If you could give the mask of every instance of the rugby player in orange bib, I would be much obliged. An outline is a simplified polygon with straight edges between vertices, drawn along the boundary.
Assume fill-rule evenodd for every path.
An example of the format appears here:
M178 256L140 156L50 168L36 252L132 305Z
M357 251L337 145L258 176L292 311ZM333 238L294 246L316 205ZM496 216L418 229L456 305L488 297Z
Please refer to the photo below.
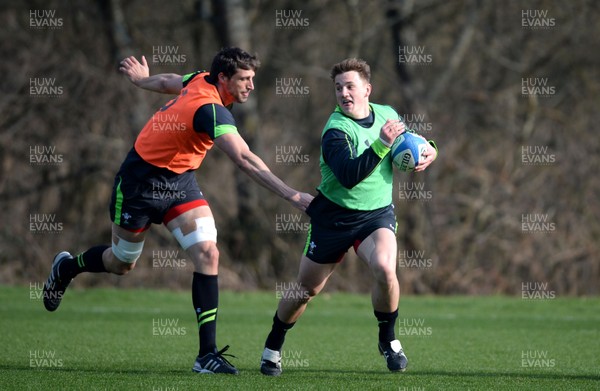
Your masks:
M200 167L207 152L215 145L225 152L230 159L256 182L288 201L303 212L313 198L310 194L299 192L289 187L271 172L264 162L252 152L238 132L235 121L229 109L233 103L245 103L254 87L253 78L260 64L257 58L238 48L224 48L214 57L210 72L196 72L182 76L175 74L160 74L149 76L149 69L144 56L141 63L132 56L120 62L120 69L136 86L153 91L178 95L157 111L143 128L116 175L110 205L110 214L112 221L112 244L93 247L75 256L64 250L55 256L49 277L44 286L44 305L48 311L55 311L60 304L66 289L73 278L83 272L124 274L133 269L142 252L146 232L152 223L165 225L193 261L192 299L199 331L200 348L193 368L194 372L238 374L238 370L222 356L227 347L218 351L216 344L216 325L218 306L218 265L217 232L212 212L197 183L193 172Z

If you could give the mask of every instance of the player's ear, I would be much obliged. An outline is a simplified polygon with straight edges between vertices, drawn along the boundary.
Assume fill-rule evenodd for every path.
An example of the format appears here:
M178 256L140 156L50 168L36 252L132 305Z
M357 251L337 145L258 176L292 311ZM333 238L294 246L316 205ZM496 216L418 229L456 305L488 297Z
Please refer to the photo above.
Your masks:
M369 97L371 93L372 89L372 86L369 82L366 87L366 91L365 98Z
M223 82L225 83L227 80L228 79L226 75L222 72L221 71L218 75L218 81Z

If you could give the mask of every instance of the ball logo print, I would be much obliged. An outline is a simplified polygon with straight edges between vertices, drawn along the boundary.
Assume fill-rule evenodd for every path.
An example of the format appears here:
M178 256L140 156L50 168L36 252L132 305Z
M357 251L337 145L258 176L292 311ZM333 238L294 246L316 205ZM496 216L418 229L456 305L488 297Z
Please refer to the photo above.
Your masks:
M407 132L405 132L398 136L391 147L392 159L393 165L401 171L406 172L413 171L418 164L424 159L424 154L427 150L427 143L424 138L415 134Z

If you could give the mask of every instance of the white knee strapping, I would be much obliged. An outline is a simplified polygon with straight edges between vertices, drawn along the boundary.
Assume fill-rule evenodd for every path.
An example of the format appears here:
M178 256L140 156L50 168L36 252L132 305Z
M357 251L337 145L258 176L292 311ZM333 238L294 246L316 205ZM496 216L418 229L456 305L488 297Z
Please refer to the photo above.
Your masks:
M214 218L210 217L195 218L196 229L188 234L184 235L179 227L174 229L172 232L175 237L185 251L194 244L205 241L217 241L217 230L215 224Z
M118 244L112 243L112 251L115 256L121 261L127 263L135 263L140 256L142 252L144 244L144 241L138 242L129 242L119 237Z

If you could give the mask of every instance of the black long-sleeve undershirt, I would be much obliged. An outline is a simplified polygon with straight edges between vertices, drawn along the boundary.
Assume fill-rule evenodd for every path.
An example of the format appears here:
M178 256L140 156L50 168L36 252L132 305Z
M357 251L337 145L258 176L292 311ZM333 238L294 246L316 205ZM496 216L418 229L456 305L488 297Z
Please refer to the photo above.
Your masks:
M351 189L371 174L382 159L372 148L368 148L358 157L356 149L352 144L345 133L337 129L328 129L323 136L321 148L325 163L329 166L335 176L342 186ZM370 127L374 120L372 111L370 116L362 120L355 121L360 125L364 127Z

